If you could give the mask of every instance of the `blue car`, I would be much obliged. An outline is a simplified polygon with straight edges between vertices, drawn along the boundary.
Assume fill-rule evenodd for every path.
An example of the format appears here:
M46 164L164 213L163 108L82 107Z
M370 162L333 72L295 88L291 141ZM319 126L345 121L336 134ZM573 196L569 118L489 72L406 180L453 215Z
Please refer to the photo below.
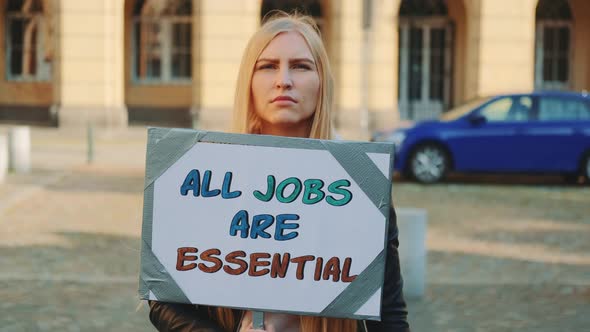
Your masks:
M499 173L560 173L576 179L580 174L590 180L590 95L570 92L535 92L527 94L513 94L501 95L471 103L445 113L440 120L421 122L410 128L396 130L374 136L373 140L394 142L396 149L394 169L423 183L433 183L441 180L449 171L460 172Z

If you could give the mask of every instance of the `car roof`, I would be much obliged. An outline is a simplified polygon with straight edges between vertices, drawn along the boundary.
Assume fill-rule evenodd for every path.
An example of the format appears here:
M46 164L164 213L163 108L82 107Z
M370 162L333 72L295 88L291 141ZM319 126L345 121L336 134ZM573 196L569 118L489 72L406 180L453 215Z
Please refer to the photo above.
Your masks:
M543 90L537 90L527 93L510 93L500 94L493 97L523 96L537 96L537 97L541 96L564 97L583 98L590 99L590 93L586 92L563 91Z

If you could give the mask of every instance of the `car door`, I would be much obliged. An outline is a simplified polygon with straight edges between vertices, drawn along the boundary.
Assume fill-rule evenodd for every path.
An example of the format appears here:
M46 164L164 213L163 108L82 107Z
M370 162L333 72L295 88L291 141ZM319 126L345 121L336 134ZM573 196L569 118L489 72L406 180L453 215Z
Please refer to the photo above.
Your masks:
M503 172L520 171L526 169L527 163L527 154L526 145L523 139L523 129L530 117L533 101L530 96L521 95L496 98L470 114L464 120L463 129L453 132L453 137L447 138L453 154L456 170L463 171Z
M531 122L530 126L525 129L524 133L531 144L530 158L536 171L560 172L572 172L577 171L581 155L585 147L581 121L590 118L590 108L587 102L580 98L574 96L554 95L541 95L538 99L538 109L536 116L536 121Z

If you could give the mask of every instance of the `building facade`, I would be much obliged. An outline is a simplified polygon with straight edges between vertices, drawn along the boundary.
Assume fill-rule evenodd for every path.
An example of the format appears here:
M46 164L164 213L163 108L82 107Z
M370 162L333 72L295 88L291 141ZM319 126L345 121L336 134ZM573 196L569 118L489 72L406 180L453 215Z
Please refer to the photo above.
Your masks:
M147 122L197 127L210 130L225 130L230 120L235 82L243 48L266 14L274 9L297 10L312 15L320 26L336 81L336 108L334 122L342 136L353 139L366 138L371 130L393 126L403 121L433 118L452 107L473 99L498 93L550 89L590 91L590 0L250 0L0 0L0 121L16 120L50 122L64 127L84 125L89 122L114 127Z

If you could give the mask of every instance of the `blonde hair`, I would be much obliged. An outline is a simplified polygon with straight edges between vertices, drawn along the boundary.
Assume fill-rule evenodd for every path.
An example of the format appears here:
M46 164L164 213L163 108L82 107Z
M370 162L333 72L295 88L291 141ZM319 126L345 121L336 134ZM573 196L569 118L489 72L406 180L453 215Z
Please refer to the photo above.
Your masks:
M300 332L357 332L358 322L352 319L330 318L326 317L304 316L300 316ZM236 331L239 325L239 322L236 311L232 309L219 307L211 307L209 312L210 316L216 320L224 331L228 332L232 332Z
M274 38L281 33L288 32L297 32L303 37L309 47L315 62L320 80L320 91L313 119L309 138L330 139L332 131L331 122L331 113L333 106L333 80L326 51L321 39L318 27L310 16L292 15L277 11L274 15L265 20L261 27L249 40L242 58L236 86L232 132L237 133L247 133L256 134L260 133L260 121L254 110L251 94L251 83L255 65L261 53Z
M260 122L255 112L251 95L251 83L255 65L260 55L270 42L278 35L285 32L297 32L303 37L309 47L317 67L320 80L320 90L309 137L320 139L332 139L331 113L333 106L333 80L326 51L320 36L319 29L311 17L297 14L288 14L277 11L267 19L265 18L262 27L250 38L243 55L237 80L234 104L234 111L232 131L236 133L260 133ZM357 320L307 316L300 316L300 332L357 332ZM236 311L226 308L211 308L210 314L221 326L225 331L232 332L236 330L239 318Z

